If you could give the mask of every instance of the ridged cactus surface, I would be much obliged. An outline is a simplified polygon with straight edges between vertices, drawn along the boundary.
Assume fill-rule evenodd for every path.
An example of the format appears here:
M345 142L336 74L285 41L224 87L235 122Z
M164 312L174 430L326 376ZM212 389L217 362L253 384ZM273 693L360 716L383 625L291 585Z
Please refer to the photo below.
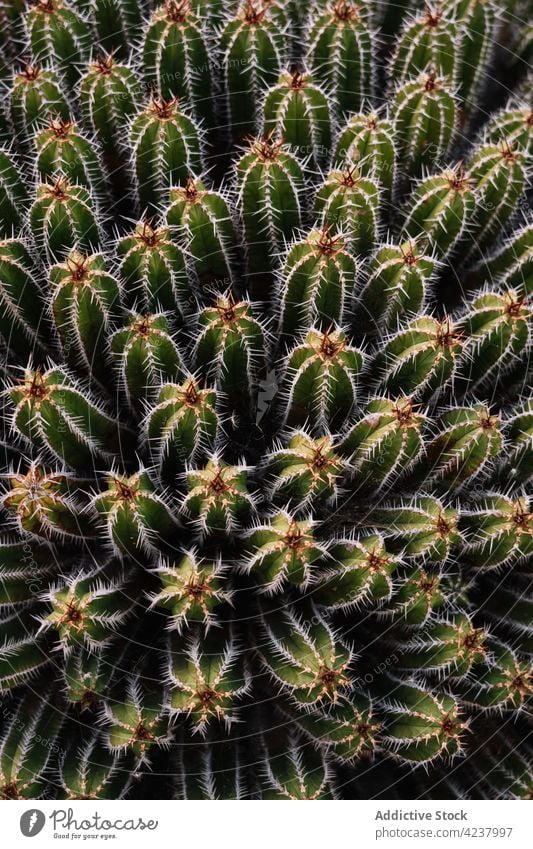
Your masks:
M0 537L0 799L119 799L532 798L533 586L531 307L533 280L531 37L508 22L528 5L492 0L445 0L436 7L414 2L322 0L166 0L3 0L0 51L0 334L2 359Z

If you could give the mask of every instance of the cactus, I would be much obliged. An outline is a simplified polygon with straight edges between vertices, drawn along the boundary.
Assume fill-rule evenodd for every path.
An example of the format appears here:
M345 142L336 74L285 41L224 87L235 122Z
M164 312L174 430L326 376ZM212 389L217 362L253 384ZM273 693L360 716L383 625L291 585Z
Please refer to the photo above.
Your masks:
M88 0L88 9L97 37L99 45L105 52L112 52L122 59L127 59L130 52L132 42L138 41L142 28L142 7L133 0Z
M114 332L110 341L111 351L116 363L119 379L124 393L130 405L137 405L160 385L162 379L176 380L182 375L183 361L174 337L170 330L168 321L163 313L143 314L131 313L126 325Z
M431 71L413 79L409 79L396 90L391 107L391 115L397 144L400 174L402 178L417 177L422 174L426 165L446 158L452 142L457 121L456 102L447 82L447 78L441 78Z
M333 544L329 553L332 561L331 567L325 564L322 573L317 576L313 596L317 604L331 610L346 610L363 603L367 605L379 604L391 597L393 584L392 577L398 565L396 559L388 554L382 538L377 533L351 540L339 540Z
M312 329L306 334L305 339L288 354L285 367L285 390L286 394L284 420L293 425L310 423L316 426L340 427L349 416L356 402L357 394L357 381L364 361L360 351L349 345L343 331L330 329L322 332Z
M309 28L306 58L308 66L318 81L333 92L333 104L334 114L340 116L360 109L364 101L372 95L374 80L374 69L372 59L374 36L363 6L355 3L339 0L328 5L325 10L320 9Z
M266 334L261 322L255 319L250 301L235 301L231 292L216 297L214 305L206 308L199 314L198 331L193 353L193 361L196 368L201 374L216 381L217 386L227 393L240 394L249 402L249 385L243 385L242 375L247 374L250 387L256 383L265 360Z
M385 344L373 362L374 372L379 375L379 388L395 395L401 393L426 400L443 391L453 379L457 360L462 348L459 336L449 318L440 321L429 316L420 316L407 324Z
M182 505L182 511L196 523L203 533L222 533L231 534L244 519L248 519L255 511L254 497L249 493L247 483L248 469L243 465L231 466L213 455L203 468L192 469L185 473L187 489Z
M302 223L302 195L304 187L303 169L297 158L285 148L281 140L275 140L271 135L263 139L251 140L249 151L239 160L236 170L240 210L246 239L249 275L260 275L274 269L276 255L283 252L286 242L291 240Z
M107 489L97 494L93 500L93 507L100 517L102 527L115 552L119 555L142 558L145 553L169 544L176 531L177 523L170 508L156 491L146 471L141 471L129 476L110 474Z
M0 302L1 306L0 331L7 345L26 359L31 352L45 347L41 334L46 334L47 322L43 315L40 287L38 281L37 270L34 260L26 243L19 239L5 239L0 242Z
M327 225L323 230L313 229L304 240L296 242L287 253L282 273L279 295L280 305L280 317L279 330L284 337L302 330L316 322L320 329L325 329L333 323L342 324L347 317L352 304L356 262L349 252L343 234L333 233Z
M168 485L175 483L178 473L184 470L186 464L193 462L214 447L219 424L219 416L217 412L217 392L208 388L202 388L194 378L189 377L180 385L169 383L162 384L157 400L151 408L146 421L146 435L161 479Z
M494 3L483 0L447 0L443 5L443 11L453 19L456 25L455 36L459 41L456 56L456 79L459 95L468 110L475 109L476 97L484 85L484 81L494 48L494 36L496 25L496 9Z
M165 212L166 222L176 235L177 240L185 246L188 254L192 260L197 277L201 287L232 284L234 278L233 269L235 259L234 255L237 238L230 208L227 201L221 193L208 190L202 180L190 177L184 185L170 190L169 204Z
M263 132L265 136L277 132L298 156L303 159L309 159L316 166L328 160L331 146L331 122L330 109L327 96L320 86L315 83L311 75L296 70L292 72L283 72L276 85L269 90L264 105L264 115Z
M299 521L288 512L283 510L276 513L263 524L259 524L248 531L245 535L248 550L246 559L243 565L246 571L251 572L264 593L278 593L286 583L300 587L308 586L322 557L327 557L327 549L314 537L312 520Z
M378 183L371 178L363 178L354 165L343 172L337 171L331 172L317 194L315 212L317 219L321 221L324 227L329 227L331 231L337 230L343 234L347 245L352 253L359 256L364 256L370 253L377 240L379 225L380 188Z
M338 137L333 158L333 163L338 166L353 164L357 166L361 174L366 177L371 176L378 180L383 196L389 200L395 180L396 162L396 150L394 142L395 131L392 123L387 114L382 115L375 112L353 114Z
M61 342L65 359L71 366L79 366L83 362L85 371L101 381L105 381L111 359L108 338L110 326L116 314L120 295L120 287L115 278L106 271L104 258L101 254L85 255L73 250L63 263L52 266L49 273L53 317Z
M100 160L92 142L80 133L74 122L66 121L52 116L48 127L41 130L36 134L34 142L36 150L36 166L41 182L53 177L59 171L73 184L85 186L99 204L105 204L106 195L104 175L100 165Z
M359 296L356 310L358 319L365 328L372 322L368 332L375 333L381 330L394 330L401 319L418 313L422 309L437 268L435 260L422 250L423 246L414 241L408 241L403 243L383 245L376 250L368 266L368 277Z
M424 178L416 185L409 202L404 223L403 232L412 239L421 238L427 239L440 259L452 254L458 242L470 226L473 215L475 203L471 178L464 173L461 164L457 164L454 169L448 169L438 174Z
M88 59L92 43L90 25L83 11L79 14L75 4L65 2L65 0L36 0L28 9L25 16L25 25L27 37L34 61L41 63L48 61L57 63L58 69L64 74L70 85L75 85L78 80L82 63Z
M238 641L232 631L214 638L211 633L203 639L197 629L185 644L178 638L171 638L168 652L169 668L168 673L170 681L169 707L172 714L189 716L193 732L204 735L209 722L218 721L230 726L235 719L234 703L247 692L249 686L247 670L240 664L239 672L235 667L240 654Z
M194 301L187 274L187 262L183 251L173 240L168 228L155 226L146 219L137 224L133 232L121 238L117 243L116 252L119 261L118 274L124 283L124 295L127 305L133 308L143 308L147 310L178 310L182 313L190 312Z
M228 20L220 36L221 46L220 61L223 72L223 87L227 118L232 135L237 138L244 138L247 133L257 132L261 123L260 106L261 93L267 90L269 86L274 85L285 64L287 53L287 20L282 3L258 0L245 0L232 18Z
M533 233L530 207L532 140L529 10L524 0L444 0L436 7L419 1L277 0L0 0L0 79L5 98L0 113L0 514L0 797L30 803L132 798L269 800L402 799L522 799L531 797L533 677L531 306Z
M24 212L28 205L28 195L24 183L20 178L20 170L17 162L10 152L4 149L0 149L0 236L5 237L13 236L15 231L20 231L24 218Z
M191 7L189 0L166 0L168 1L154 12L143 39L142 56L146 77L163 98L179 97L189 103L197 120L203 119L208 127L213 125L214 115L209 47L201 19Z
M188 177L191 172L200 172L202 167L202 155L200 134L195 122L183 112L176 98L166 100L159 96L153 95L150 104L133 117L129 131L129 139L138 205L141 212L154 213L159 205L167 201L170 187Z
M217 614L213 612L223 604L231 601L232 592L224 588L225 569L220 562L208 563L199 558L194 550L190 552L185 552L179 561L172 563L162 563L157 569L157 574L160 581L160 590L152 595L152 604L168 610L170 614L169 628L180 633L191 625L201 622L206 630L217 621Z
M38 185L35 198L29 212L29 220L37 246L43 251L50 262L56 262L64 259L71 250L76 249L89 252L98 250L103 240L101 225L91 195L85 187L71 184L67 176L60 175L52 182L46 181Z
M106 153L117 153L126 147L124 131L129 119L137 111L136 100L139 84L136 74L128 65L117 63L110 54L103 56L91 63L80 81L80 108L84 123L95 135Z
M9 488L2 500L3 507L7 512L12 514L21 535L29 535L46 539L71 537L79 540L92 536L90 524L82 513L82 509L73 496L74 486L68 475L50 474L41 466L32 463L27 474L13 472L9 481Z
M427 5L424 11L409 17L406 21L397 41L391 61L390 74L392 80L404 82L416 73L433 66L438 73L446 76L453 80L456 73L457 58L456 37L456 28L451 11L446 5L443 10Z
M60 75L51 67L27 64L14 75L13 84L10 92L9 109L12 122L20 142L27 145L31 143L35 131L42 126L49 114L56 115L64 121L68 121L70 114L70 109L62 89Z

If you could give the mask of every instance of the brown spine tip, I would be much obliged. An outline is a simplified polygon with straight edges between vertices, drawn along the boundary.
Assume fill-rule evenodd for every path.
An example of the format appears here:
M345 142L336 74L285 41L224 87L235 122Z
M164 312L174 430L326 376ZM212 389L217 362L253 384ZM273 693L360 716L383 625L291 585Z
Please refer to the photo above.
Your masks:
M181 0L181 2L177 2L177 0L167 0L165 8L167 19L171 22L184 24L190 14L191 9L189 0Z

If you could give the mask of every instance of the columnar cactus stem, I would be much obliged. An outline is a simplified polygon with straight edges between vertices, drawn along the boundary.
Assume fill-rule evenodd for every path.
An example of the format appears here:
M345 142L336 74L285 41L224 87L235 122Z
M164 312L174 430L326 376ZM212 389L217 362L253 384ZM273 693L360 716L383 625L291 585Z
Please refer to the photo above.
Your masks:
M451 756L461 751L467 726L461 717L457 701L449 695L427 691L415 685L403 684L395 679L387 682L391 696L391 704L385 704L388 713L385 729L384 742L398 758L416 763L428 763L438 756Z
M251 573L263 592L269 594L278 594L287 583L304 589L308 586L322 558L328 559L328 548L314 537L312 520L296 520L289 511L282 510L272 515L266 522L256 525L245 533L247 555L243 565L244 570Z
M105 380L109 374L110 351L108 337L111 323L118 311L120 287L115 278L106 271L105 260L101 254L85 255L74 250L67 257L64 263L53 266L49 273L53 317L61 342L66 361L75 369L87 374L93 373L99 380Z
M399 320L422 311L431 284L437 269L436 260L424 251L424 239L416 241L412 240L399 244L387 244L379 247L370 260L368 267L368 275L357 302L356 313L359 323L366 328L370 326L370 332L376 333L386 330L392 331L397 328Z
M118 423L80 389L64 370L52 368L45 372L27 369L23 379L8 391L13 409L12 426L19 434L37 447L45 450L47 454L64 461L75 469L91 467L96 458L109 457L120 450L121 436Z
M424 11L408 19L397 42L395 51L391 60L390 73L392 79L399 82L404 82L414 75L432 66L438 73L444 75L454 81L457 63L456 26L449 15L435 7L427 5Z
M399 476L406 473L421 454L422 446L420 431L425 416L415 411L412 400L407 397L401 397L396 401L380 398L369 401L362 409L355 423L346 436L340 443L339 450L343 456L348 458L353 474L362 485L371 489L383 487Z
M202 288L215 285L226 286L233 282L234 274L234 255L237 239L231 210L226 199L221 193L207 189L202 180L189 177L185 184L170 190L169 197L170 202L165 212L165 220L180 242L186 246L188 254L191 258L197 277Z
M422 74L414 79L409 79L400 85L395 92L391 107L391 118L393 123L397 148L399 177L401 182L408 178L421 176L426 167L436 161L442 161L447 157L455 132L457 120L456 100L445 78L439 77L433 70Z
M496 8L492 0L446 0L442 5L444 13L455 21L455 36L459 43L456 54L456 79L460 97L469 112L475 108L476 97L484 86L489 64L493 53L496 24Z
M325 182L319 189L316 196L315 214L324 227L330 227L333 232L338 231L342 233L351 252L363 257L369 254L376 242L379 228L380 187L376 180L371 177L363 177L355 164L343 171L334 171L329 174Z
M347 250L345 241L341 234L333 234L327 226L324 230L312 230L305 240L297 242L289 249L281 275L279 293L279 330L284 337L306 329L315 322L320 329L325 329L333 323L341 324L346 320L353 302L353 291L357 264Z
M462 164L458 164L455 168L446 170L437 175L424 178L417 185L408 203L403 232L410 238L426 238L439 258L443 258L451 255L461 236L465 235L472 219L475 206L473 187L474 181L462 170Z
M27 245L18 239L7 239L0 242L0 331L8 347L20 354L27 360L31 353L45 346L44 338L50 330L42 314L42 293L38 278L38 272Z
M178 474L182 472L187 464L195 463L213 449L219 425L219 417L216 410L216 392L208 388L202 388L194 378L189 377L181 384L163 384L156 401L151 408L146 420L146 437L161 480L168 485L175 483Z
M327 9L315 17L307 35L307 45L306 60L309 68L318 81L334 93L335 114L339 117L353 111L359 111L366 99L372 97L373 85L373 67L372 63L373 35L364 7L357 3L339 0L330 4Z
M250 143L250 149L239 161L236 168L238 203L243 223L247 250L247 264L250 275L263 275L274 270L278 263L277 258L302 224L304 179L302 168L298 160L284 145L282 140L276 140L272 135L262 139L253 139Z
M91 30L87 19L76 11L74 7L64 0L36 0L26 13L25 22L28 40L34 61L40 63L47 61L55 61L72 87L77 83L82 63L89 58L92 42Z
M518 147L514 147L503 141L500 145L484 144L475 151L469 162L468 171L476 197L476 201L468 233L469 243L465 258L471 259L490 244L494 233L505 226L515 211L524 190L526 181L525 155Z
M505 109L492 118L485 130L487 142L497 144L507 143L511 147L531 152L533 148L533 109L526 106Z
M309 423L315 427L339 429L349 417L357 399L357 381L362 368L363 358L360 352L348 343L345 333L341 330L331 328L323 332L312 329L307 333L302 343L294 347L287 356L284 366L285 384L284 388L283 411L284 422L292 426Z
M227 727L236 719L234 705L249 690L249 677L240 652L236 637L231 630L222 635L202 637L197 629L185 644L179 638L172 640L169 647L168 676L171 686L169 709L173 715L189 716L195 733L205 736L208 723L215 720L224 722ZM238 673L236 666L240 660Z
M117 366L118 374L123 391L131 407L137 406L156 391L163 379L178 380L183 372L182 356L171 333L167 319L163 313L143 314L132 313L125 327L117 330L112 335L110 344Z
M128 596L128 586L119 566L112 561L101 568L80 576L75 573L65 582L52 587L47 597L52 609L42 621L41 627L43 631L52 630L57 632L59 647L67 654L80 645L94 651L104 649L111 641L113 633L123 625L131 612L131 605Z
M531 480L532 475L531 471L533 458L533 402L529 400L516 407L510 414L504 425L504 431L509 448L508 455L500 460L499 475L505 486L519 486Z
M24 213L28 206L29 200L25 185L21 179L20 166L11 153L4 149L0 149L0 237L8 237L13 236L15 231L20 230L24 219Z
M147 553L161 548L170 543L176 532L178 525L171 509L160 495L155 492L153 485L147 473L143 470L128 477L110 474L107 489L95 496L93 500L93 507L100 517L102 526L116 555L143 559Z
M499 379L515 366L522 353L529 349L531 342L531 311L524 297L509 289L501 294L493 292L486 292L473 300L466 315L460 320L459 327L465 338L461 367L461 374L469 391L475 391L478 387L488 385Z
M513 289L521 295L529 296L533 291L533 225L527 225L513 232L511 237L505 240L496 251L481 260L475 267L472 275L475 280L480 281L486 278L490 283L497 283L506 289Z
M493 460L498 456L502 443L498 417L491 414L489 409L483 404L478 403L470 407L459 407L444 413L441 417L437 434L427 446L427 456L424 462L425 469L423 473L427 480L435 483L452 484L457 488L466 481L470 480L484 472Z
M142 57L147 78L164 98L179 97L189 104L197 120L203 119L208 127L213 127L214 115L212 85L212 70L210 64L210 51L202 21L197 15L190 0L167 0L153 14L143 38Z
M333 164L339 167L343 166L348 167L352 164L356 165L363 176L377 179L385 198L389 201L395 180L396 166L395 131L392 122L387 114L382 115L374 112L353 114L338 137L333 158Z
M83 186L73 185L64 175L60 175L52 182L45 182L38 185L35 199L30 209L29 220L37 246L43 251L50 262L62 261L73 248L84 251L91 252L99 249L103 239L101 229L90 193Z
M266 668L278 683L296 703L307 705L336 703L350 683L349 668L353 658L352 650L340 641L315 607L302 611L309 614L305 619L290 604L272 611L265 605L263 611L264 636L258 648Z
M403 558L417 558L432 563L444 562L461 543L462 535L458 527L459 515L456 509L447 506L439 499L432 496L423 495L403 501L395 500L372 511L368 517L368 524L382 529L386 536L388 547L395 551L400 551Z
M44 124L50 114L57 115L63 120L68 120L70 115L70 109L63 92L59 75L52 67L35 65L26 62L22 69L14 75L9 104L11 120L21 141L29 145L33 138L34 132Z
M80 106L84 124L94 133L105 152L117 154L125 149L127 145L125 131L129 121L137 110L136 100L139 92L139 82L135 71L127 65L117 63L112 54L105 54L90 64L80 83Z
M179 560L170 562L162 561L155 571L160 583L160 589L151 595L151 604L170 611L169 628L179 633L202 624L206 631L214 624L218 624L216 610L224 603L231 603L232 594L227 586L226 577L226 569L220 561L206 562L198 556L196 550L185 552Z
M336 500L338 496L340 477L346 465L335 449L332 437L328 435L314 440L305 431L301 430L293 433L287 441L286 447L281 445L270 453L266 460L266 467L271 478L271 497L274 503L287 504L296 511L306 510L315 502L320 499Z
M247 479L249 470L245 465L230 466L214 454L204 467L186 472L187 494L183 500L182 509L184 513L196 522L202 533L221 533L230 534L236 530L244 519L249 519L255 512L255 498L248 492Z
M483 629L476 629L466 614L462 613L452 617L449 621L437 619L426 625L425 629L404 643L400 656L398 666L411 671L418 671L422 666L438 674L446 674L447 678L463 678L469 674L474 664L484 660L486 652L486 635Z
M464 511L462 524L466 538L465 552L469 563L483 569L503 566L510 567L521 563L529 557L533 550L533 514L530 509L529 500L525 495L515 499L502 495L487 495L475 503L475 509Z
M320 711L314 711L310 714L304 711L296 713L293 709L288 715L295 720L298 727L317 747L326 749L326 753L342 763L349 764L366 755L372 755L381 726L375 720L371 704L363 697L350 695ZM320 798L324 798L321 792Z
M222 61L227 117L229 124L237 138L244 138L247 133L259 131L261 123L260 101L262 93L274 84L286 63L287 53L287 23L283 8L278 3L267 0L246 0L232 19L228 21L221 35Z
M234 400L238 397L250 403L250 391L257 383L259 376L265 365L266 343L266 332L260 321L255 318L251 303L247 301L236 301L230 292L217 297L213 306L207 307L200 313L193 355L193 361L199 373L216 381L218 387L230 395L230 399ZM246 376L246 384L242 381Z
M441 321L429 316L422 316L415 319L399 330L383 347L374 360L373 369L378 377L378 387L395 395L402 393L426 401L442 391L454 379L458 358L462 350L461 340L449 318L445 318Z
M299 158L310 161L315 167L329 161L331 145L331 122L330 109L327 96L324 90L314 82L312 75L298 70L291 72L286 71L282 73L276 85L269 90L264 105L263 133L266 137L271 133L278 133L296 154Z
M182 249L176 244L168 227L156 226L154 222L145 219L137 224L133 232L119 239L115 250L119 260L118 275L124 283L124 299L127 306L156 311L162 309L184 316L194 311L195 301L188 278L186 258Z
M313 598L316 604L331 610L351 610L363 603L369 606L380 604L390 599L393 587L393 576L398 564L397 559L386 551L382 537L376 534L335 541L328 553L329 557L313 583Z
M132 153L132 164L136 185L138 203L141 212L154 213L158 206L168 201L168 193L171 186L187 178L190 173L199 173L202 169L202 146L201 135L195 122L183 112L176 98L168 100L153 94L150 104L133 118L129 133L129 142Z
M266 787L262 798L269 800L314 800L319 799L330 800L335 798L331 783L331 778L327 763L322 752L315 750L308 742L307 746L298 734L292 733L282 740L282 745L270 746L268 738L264 740L264 760L266 775Z
M107 52L112 52L123 60L128 59L131 49L131 45L139 40L142 30L143 22L142 17L142 6L135 0L87 0L91 18L94 24L100 46Z
M1 499L3 507L12 514L21 533L48 539L61 539L67 537L80 540L85 536L92 536L90 523L82 513L81 505L72 497L76 487L67 474L48 473L40 464L32 463L27 474L13 472L9 479L9 488Z

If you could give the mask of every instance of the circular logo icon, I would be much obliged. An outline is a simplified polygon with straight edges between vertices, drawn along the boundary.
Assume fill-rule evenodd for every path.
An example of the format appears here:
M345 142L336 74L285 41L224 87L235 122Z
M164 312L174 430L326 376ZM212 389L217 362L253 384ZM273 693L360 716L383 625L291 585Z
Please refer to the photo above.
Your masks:
M30 809L23 813L20 819L20 829L23 835L27 837L33 837L40 833L44 826L46 819L45 815L41 810L35 809Z

